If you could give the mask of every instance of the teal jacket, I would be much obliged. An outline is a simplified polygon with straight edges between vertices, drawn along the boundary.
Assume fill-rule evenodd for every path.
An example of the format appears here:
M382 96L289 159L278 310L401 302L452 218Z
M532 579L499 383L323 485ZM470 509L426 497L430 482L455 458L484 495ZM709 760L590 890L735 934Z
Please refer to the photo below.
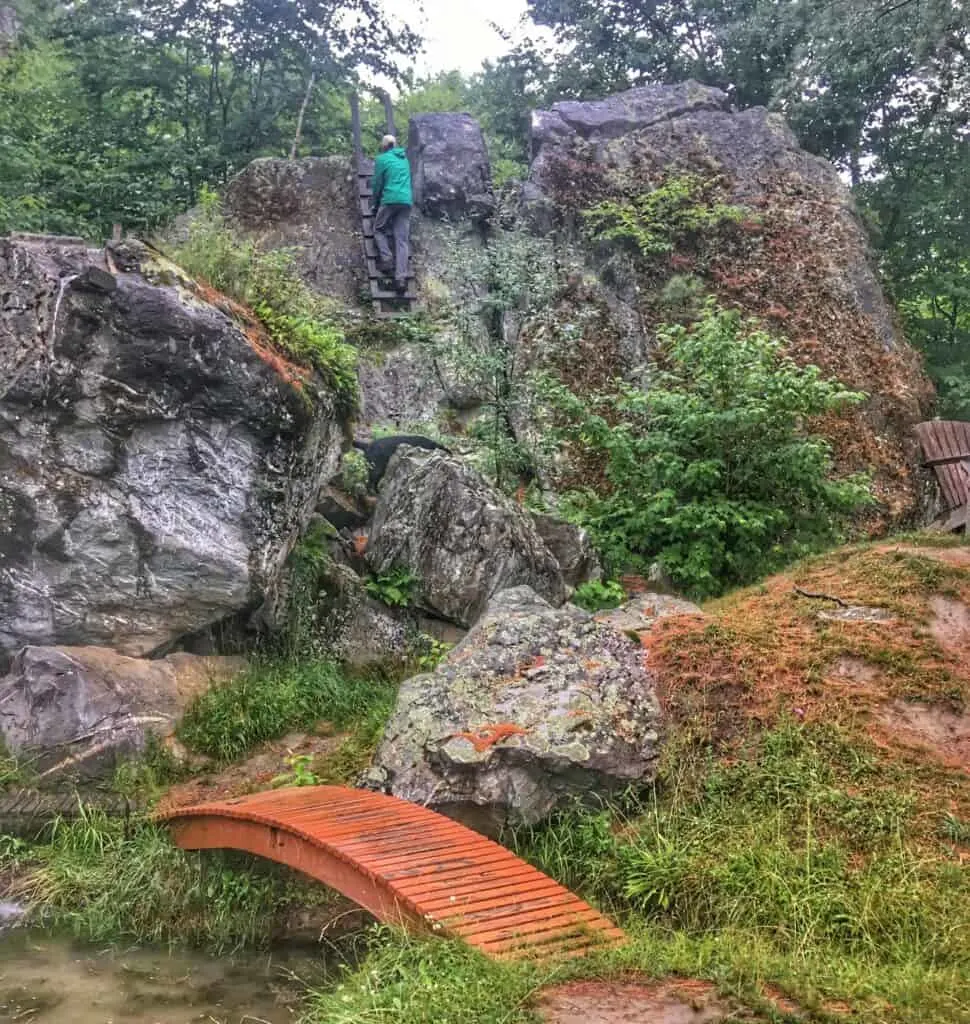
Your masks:
M410 168L405 149L398 147L382 153L376 158L371 184L374 206L394 204L412 205L413 200Z

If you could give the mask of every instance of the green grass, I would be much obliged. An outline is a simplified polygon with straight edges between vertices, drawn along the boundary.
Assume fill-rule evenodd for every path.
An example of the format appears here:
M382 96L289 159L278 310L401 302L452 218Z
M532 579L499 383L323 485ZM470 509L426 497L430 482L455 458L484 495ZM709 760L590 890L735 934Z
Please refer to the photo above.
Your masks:
M831 728L786 723L752 742L744 754L726 765L674 738L664 761L661 788L650 798L629 797L619 805L564 813L543 827L519 831L513 839L521 855L616 916L632 939L625 948L557 967L495 964L460 946L383 934L367 961L338 988L312 995L306 1017L308 1024L433 1024L524 1024L535 1021L532 994L547 983L575 978L664 977L672 974L707 979L766 1021L836 1021L840 1002L852 1006L852 1020L872 1024L965 1024L970 1021L970 877L954 846L964 838L963 822L924 806L915 777L881 762L878 752ZM773 986L794 1000L808 1017L787 1016L765 998L765 986Z
M185 852L172 845L167 831L139 818L126 824L91 811L76 821L55 823L48 842L28 849L0 846L0 874L6 869L14 872L13 896L27 901L34 909L34 921L90 942L129 940L141 942L187 944L217 951L268 944L288 910L329 904L335 898L327 888L272 864L235 854Z
M461 944L439 940L418 940L388 929L379 929L372 952L359 970L348 974L339 986L311 994L302 1024L512 1024L534 1020L526 1005L544 977L529 966L515 967L497 963Z
M7 749L0 737L0 792L15 786L23 786L28 784L30 775L29 766L23 763L21 759Z
M324 719L337 729L358 729L374 734L388 718L394 702L395 684L376 676L359 678L353 677L334 663L320 660L303 661L269 662L255 665L239 676L210 690L196 699L188 709L178 730L179 738L191 749L222 761L230 761L239 758L260 742L278 738L292 730L308 730Z

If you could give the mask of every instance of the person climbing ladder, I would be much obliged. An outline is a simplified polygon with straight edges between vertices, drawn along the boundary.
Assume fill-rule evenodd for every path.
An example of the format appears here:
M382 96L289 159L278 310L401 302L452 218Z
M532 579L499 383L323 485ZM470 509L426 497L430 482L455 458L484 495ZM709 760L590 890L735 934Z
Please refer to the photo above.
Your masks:
M382 140L380 154L376 157L371 185L375 214L374 231L378 254L378 266L382 273L393 274L395 290L402 294L406 291L409 259L409 238L412 197L411 173L406 151L398 145L394 135L385 135Z

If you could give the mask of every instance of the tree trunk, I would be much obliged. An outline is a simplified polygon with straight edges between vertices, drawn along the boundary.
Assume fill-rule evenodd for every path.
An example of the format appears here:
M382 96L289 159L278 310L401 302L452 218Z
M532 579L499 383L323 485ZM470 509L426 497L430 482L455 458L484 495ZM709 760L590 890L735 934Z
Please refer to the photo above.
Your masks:
M290 161L295 159L302 135L303 124L305 113L309 103L316 80L316 74L312 70L309 76L305 93L299 110L295 133L289 156Z

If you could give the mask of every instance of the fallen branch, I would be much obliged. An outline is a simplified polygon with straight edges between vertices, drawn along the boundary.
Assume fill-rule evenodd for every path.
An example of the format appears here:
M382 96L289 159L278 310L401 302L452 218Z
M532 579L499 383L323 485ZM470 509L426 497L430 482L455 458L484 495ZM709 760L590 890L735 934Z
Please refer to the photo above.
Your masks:
M840 598L835 596L822 593L815 593L807 591L797 586L793 586L793 592L799 596L810 599L831 601L843 608L850 607L848 603Z

